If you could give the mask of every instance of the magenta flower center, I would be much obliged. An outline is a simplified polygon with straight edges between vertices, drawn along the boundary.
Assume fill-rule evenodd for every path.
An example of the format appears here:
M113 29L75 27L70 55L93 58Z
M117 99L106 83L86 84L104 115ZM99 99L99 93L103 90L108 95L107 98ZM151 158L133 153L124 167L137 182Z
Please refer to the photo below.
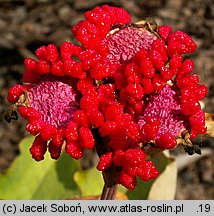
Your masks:
M30 88L27 94L29 105L41 114L41 117L44 122L50 125L55 126L58 128L62 127L66 127L67 123L72 120L73 114L78 108L77 95L75 90L69 85L63 82L58 80L54 77L49 76L43 79L37 84Z
M162 90L155 92L146 98L145 101L146 106L144 111L143 116L141 116L138 122L141 126L143 126L147 117L154 117L160 120L161 124L157 135L157 139L161 135L167 132L169 132L174 136L179 136L187 127L187 120L183 114L182 116L180 101L178 91L174 90L169 86L165 86Z
M156 36L144 28L128 27L126 27L115 31L113 34L109 34L102 42L103 44L107 45L109 49L109 53L107 57L108 60L112 63L117 63L115 64L122 63L120 64L127 62L139 51L143 48L147 50L149 50L154 39L155 41L156 37Z

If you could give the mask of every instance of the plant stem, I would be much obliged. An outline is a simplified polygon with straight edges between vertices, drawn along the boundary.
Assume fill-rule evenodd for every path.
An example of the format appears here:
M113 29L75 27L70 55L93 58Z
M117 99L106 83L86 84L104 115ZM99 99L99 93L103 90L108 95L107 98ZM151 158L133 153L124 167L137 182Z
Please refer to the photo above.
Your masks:
M118 184L114 185L110 187L109 187L105 184L103 189L102 194L100 199L103 200L113 200L115 199L118 187Z
M115 199L118 187L117 181L118 177L118 171L117 171L115 166L113 164L112 166L102 173L105 184L103 188L102 194L101 196L101 200L111 200Z
M118 171L114 165L111 165L107 170L103 171L103 177L105 184L102 192L101 199L102 200L110 200L115 199L118 187L117 181L118 177ZM105 143L105 141L101 136L100 138L99 134L97 130L94 130L94 135L95 135L97 139L95 144L97 153L100 158L103 154L104 154L110 151Z

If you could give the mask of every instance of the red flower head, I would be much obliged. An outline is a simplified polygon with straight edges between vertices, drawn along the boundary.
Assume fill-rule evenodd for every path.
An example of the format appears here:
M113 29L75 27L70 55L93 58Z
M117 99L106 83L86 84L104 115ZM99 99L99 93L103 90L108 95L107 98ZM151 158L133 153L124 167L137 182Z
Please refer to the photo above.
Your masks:
M60 57L54 45L43 46L36 51L38 61L31 59L25 59L26 71L23 78L24 82L30 83L30 85L16 85L9 90L8 101L19 106L20 114L29 121L25 129L37 136L30 150L33 157L37 160L41 160L48 146L52 158L58 159L64 141L66 144L65 149L74 159L82 158L84 148L93 149L95 142L100 160L97 166L98 170L103 171L117 168L117 182L132 190L136 185L136 175L145 181L158 176L158 171L150 160L147 160L146 155L151 155L153 151L175 148L179 139L184 144L188 142L198 134L206 133L204 114L198 101L203 99L207 92L207 86L199 84L198 74L191 74L194 68L193 61L184 57L185 54L195 52L197 46L189 35L181 31L172 32L171 26L157 26L153 20L149 19L134 24L130 23L130 16L124 9L103 5L85 13L85 19L72 27L72 31L76 38L82 45L82 48L66 42L61 46ZM191 152L198 152L197 148L191 148ZM185 151L190 151L189 146Z

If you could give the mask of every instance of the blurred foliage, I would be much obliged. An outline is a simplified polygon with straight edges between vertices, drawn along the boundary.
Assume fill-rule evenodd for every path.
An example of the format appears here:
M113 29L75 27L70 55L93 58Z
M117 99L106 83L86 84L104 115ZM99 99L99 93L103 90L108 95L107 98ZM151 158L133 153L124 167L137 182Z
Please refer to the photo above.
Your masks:
M78 186L81 192L81 195L84 196L99 195L102 193L102 189L104 185L104 183L101 172L100 172L94 168L90 168L92 169L85 170L81 170L76 172L74 176L74 180Z
M79 196L79 191L77 186L73 179L74 173L79 169L79 165L77 161L70 159L72 158L68 155L63 154L59 160L57 161L52 160L47 153L44 161L36 162L30 156L29 149L33 141L33 137L27 137L21 141L20 146L20 154L12 163L10 168L0 175L0 199L15 199L13 200L22 199L63 199L69 196Z
M73 160L69 155L63 153L60 159L56 161L52 160L47 154L45 160L36 163L31 157L29 150L33 140L33 137L27 137L20 142L20 154L13 162L10 168L0 175L0 199L12 199L16 200L21 199L48 199L52 200L57 199L76 199L88 196L94 197L100 195L104 184L101 172L97 171L95 167L87 170L82 170L78 161ZM169 199L173 199L175 194L177 171L175 161L164 154L159 154L153 161L160 172L160 175L157 179L146 182L139 180L136 188L132 191L130 191L121 186L119 189L120 193L133 200L142 199L157 199L162 200Z

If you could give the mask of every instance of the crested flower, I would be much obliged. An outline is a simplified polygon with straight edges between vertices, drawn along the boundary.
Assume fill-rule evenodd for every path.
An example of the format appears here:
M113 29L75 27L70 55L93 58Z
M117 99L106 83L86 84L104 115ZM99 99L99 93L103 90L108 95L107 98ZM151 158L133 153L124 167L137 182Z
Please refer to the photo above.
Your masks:
M85 19L72 27L73 34L82 45L78 47L66 41L60 48L60 55L54 45L43 46L36 51L38 61L31 59L25 59L26 72L23 77L24 85L16 85L9 90L8 101L16 104L22 117L27 120L26 130L36 136L30 151L35 160L42 160L47 148L48 148L52 158L57 159L60 155L61 150L64 142L66 152L76 159L82 158L84 152L84 148L93 149L95 144L100 159L96 169L104 172L110 170L117 170L116 181L129 189L135 189L137 176L146 181L158 176L158 171L149 158L155 150L173 149L180 143L184 145L188 153L201 152L191 144L191 140L197 135L206 133L204 113L200 106L199 100L203 99L207 93L207 86L199 84L198 75L192 72L194 68L193 61L185 57L186 54L195 52L197 46L189 35L181 31L173 31L171 26L157 26L153 20L149 19L131 24L129 15L124 9L103 5L85 13Z

